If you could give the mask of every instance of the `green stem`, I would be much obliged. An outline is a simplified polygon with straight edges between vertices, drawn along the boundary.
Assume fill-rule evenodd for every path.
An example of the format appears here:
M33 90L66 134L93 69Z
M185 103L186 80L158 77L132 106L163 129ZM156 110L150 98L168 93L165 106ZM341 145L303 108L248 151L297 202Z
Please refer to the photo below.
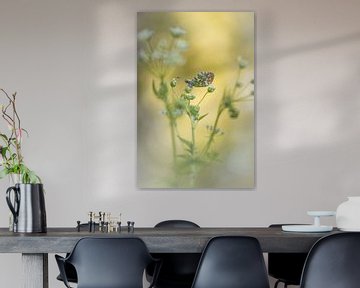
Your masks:
M218 110L218 112L212 129L211 133L209 137L209 139L204 148L202 152L203 155L207 153L210 148L216 134L216 133L218 122L223 111L225 110L223 106L221 105Z
M191 152L192 158L194 158L195 150L195 130L196 126L195 128L196 124L194 123L195 122L191 120L192 137L192 147Z
M241 75L241 70L240 68L233 88L232 95L235 95L235 93L238 87L237 88L237 83L240 79Z
M209 92L206 92L201 99L197 104L198 107L204 99L205 97L208 93Z
M170 127L171 137L172 147L173 163L176 164L177 156L176 144L175 131L175 127L176 125L174 121L171 116L170 121Z
M251 83L251 81L250 81L238 91L237 95L240 95L248 88ZM241 99L241 96L238 98L234 100L236 101L238 100ZM234 96L235 98L235 94L233 94Z
M244 101L248 100L254 96L250 93L247 95L233 100L233 102L237 102Z
M154 92L159 98L159 93L164 104L167 114L168 119L169 119L170 132L172 151L173 163L175 166L177 158L176 139L176 119L173 115L171 99L169 99L169 91L163 92L156 91L156 88L154 88ZM160 80L160 87L162 87L166 84L164 78L164 76L161 76L159 80ZM173 96L173 94L171 98L175 98ZM165 95L161 94L164 93Z
M188 187L194 187L196 180L198 172L197 165L195 159L195 151L196 153L195 144L195 136L196 122L192 120L191 115L189 115L189 116L191 123L191 128L192 132L191 136L192 136L191 159L190 165L189 182L190 186Z

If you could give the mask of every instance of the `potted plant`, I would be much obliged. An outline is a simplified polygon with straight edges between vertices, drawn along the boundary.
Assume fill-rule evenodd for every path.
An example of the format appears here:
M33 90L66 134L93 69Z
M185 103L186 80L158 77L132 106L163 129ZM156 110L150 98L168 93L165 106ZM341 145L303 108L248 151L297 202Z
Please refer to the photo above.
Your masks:
M3 133L0 129L0 179L10 175L13 185L6 190L6 200L13 217L13 222L10 226L10 230L23 233L32 232L47 232L44 192L40 177L37 175L25 165L21 148L23 136L28 134L26 130L21 126L21 121L16 106L16 93L9 95L5 90L0 88L0 92L5 96L5 104L0 104L1 116L8 128L7 133Z
M2 168L0 172L0 179L10 175L14 183L41 183L41 179L31 170L25 165L21 149L22 141L24 135L28 135L28 132L22 127L20 118L16 108L16 92L10 95L3 89L0 90L8 102L0 105L1 112L1 116L7 125L9 130L7 134L0 131L0 136L1 140L0 147L0 165Z

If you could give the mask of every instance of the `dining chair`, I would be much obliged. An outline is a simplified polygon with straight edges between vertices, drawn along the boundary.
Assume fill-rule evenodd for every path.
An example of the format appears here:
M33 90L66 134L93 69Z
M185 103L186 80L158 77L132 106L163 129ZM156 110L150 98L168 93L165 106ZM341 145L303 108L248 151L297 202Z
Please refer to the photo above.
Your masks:
M157 253L152 255L158 259L161 259L162 265L154 287L159 288L190 288L192 284L196 271L201 255L200 253ZM168 228L172 229L181 228L187 229L188 228L192 228L196 229L201 227L195 223L187 220L166 220L156 224L154 229L161 229ZM147 278L150 282L152 280L154 267L150 265L146 272L147 272Z
M75 283L77 283L77 274L75 269L74 266L69 263L65 262L64 264L64 268L65 272L68 282ZM83 223L79 225L81 229L89 229L89 224L87 223ZM56 278L57 280L62 281L64 281L60 273ZM98 223L95 223L95 229L98 229L99 225ZM66 256L67 258L69 255L69 253L67 253Z
M356 288L360 287L360 275L359 271L360 263L360 232L347 232L345 233L338 233L323 237L314 244L310 251L305 264L301 280L300 288Z
M300 281L302 272L307 255L307 253L268 253L268 275L278 280L274 283L274 288L277 288L280 283L283 283L284 287L285 288L289 285L300 285ZM271 228L278 228L284 225L289 225L287 224L273 224L268 227Z
M138 238L107 238L109 237L93 238L89 237L80 239L75 246L69 256L65 258L56 254L55 256L61 276L66 287L71 287L67 278L65 271L65 263L69 263L74 266L77 274L77 288L92 288L96 287L107 288L143 288L143 274L146 267L151 263L157 262L154 274L154 282L160 267L160 262L154 259L150 254L144 242ZM149 287L154 287L152 282Z
M269 288L269 283L265 264L261 248L257 239L249 236L220 236L213 238L209 241L202 254L192 287L193 288Z

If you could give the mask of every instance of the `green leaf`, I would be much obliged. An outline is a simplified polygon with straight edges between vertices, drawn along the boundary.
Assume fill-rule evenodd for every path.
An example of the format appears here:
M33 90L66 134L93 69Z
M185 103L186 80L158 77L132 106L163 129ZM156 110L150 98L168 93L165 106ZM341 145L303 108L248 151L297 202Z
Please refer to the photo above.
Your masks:
M153 79L152 83L152 87L153 91L156 96L160 96L158 94L158 90L157 90L155 85L155 81Z
M0 136L3 140L3 141L7 143L8 142L8 138L5 134L1 134L0 132Z
M3 147L0 149L1 151L1 156L6 159L6 154L8 150L8 147Z
M192 150L193 146L192 142L189 141L179 136L178 135L179 140Z
M20 129L23 131L24 131L27 137L29 136L29 134L27 130L23 128Z
M29 170L28 174L29 180L30 183L35 184L41 182L39 178L34 172Z
M209 113L207 113L199 117L198 121L199 121L206 117Z
M165 82L161 82L160 85L158 93L158 97L162 100L165 101L167 99L168 93L168 88Z
M193 151L191 150L193 149L189 148L184 150L187 152L189 152L190 156L191 155Z
M17 172L15 173L21 174L22 182L24 183L28 183L32 184L41 183L41 181L40 177L37 176L34 171L31 170L26 166L22 163L18 165L13 167L13 168L17 168Z
M18 154L14 153L10 156L10 159L14 160L17 159L17 155Z
M2 179L8 175L9 173L8 174L8 169L4 168L6 169L1 170L0 173L0 179Z
M184 154L178 154L177 157L182 158L187 158L188 156Z

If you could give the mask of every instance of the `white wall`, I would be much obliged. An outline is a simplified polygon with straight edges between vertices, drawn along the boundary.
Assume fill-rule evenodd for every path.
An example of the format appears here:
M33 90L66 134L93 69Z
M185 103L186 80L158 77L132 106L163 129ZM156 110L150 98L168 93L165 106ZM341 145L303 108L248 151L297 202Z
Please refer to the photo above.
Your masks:
M349 195L359 195L360 148L360 57L360 19L358 15L360 2L355 0L342 0L289 1L283 0L223 1L107 0L50 0L0 0L0 86L9 91L17 91L19 108L24 126L31 134L24 144L24 154L29 165L41 175L46 188L48 226L73 226L78 219L85 220L88 210L103 210L123 213L123 220L134 220L137 226L151 226L165 218L185 218L196 221L202 226L265 226L277 222L311 222L306 210L333 210ZM252 190L209 190L191 191L138 190L136 184L136 11L160 11L249 10L256 12L257 73L256 78L256 188ZM0 277L4 287L20 287L20 256L0 254ZM7 226L8 212L4 197L0 204L0 226ZM54 278L57 273L52 255L50 259L50 287L62 287ZM9 183L3 180L0 187L4 192Z

